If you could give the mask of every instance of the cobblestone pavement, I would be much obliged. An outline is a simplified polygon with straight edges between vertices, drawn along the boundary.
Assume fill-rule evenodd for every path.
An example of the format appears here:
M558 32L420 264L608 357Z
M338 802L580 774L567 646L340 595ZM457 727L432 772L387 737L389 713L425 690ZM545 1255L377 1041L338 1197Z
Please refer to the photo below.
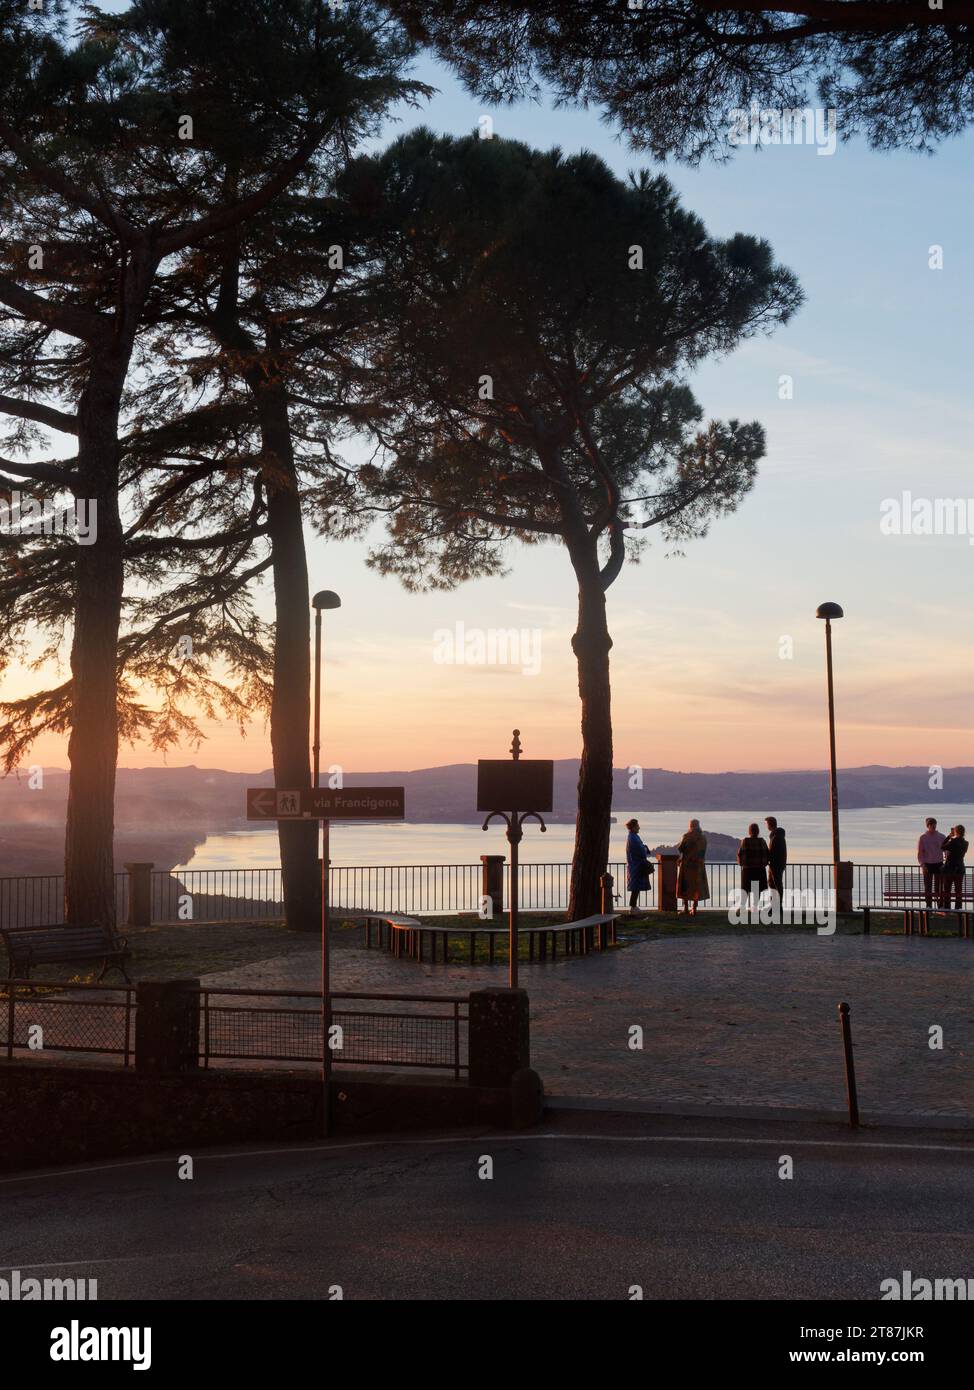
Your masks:
M531 998L532 1061L549 1094L632 1100L841 1109L845 1102L843 1064L836 1006L844 998L851 1006L861 1110L866 1118L877 1114L974 1116L974 942L948 939L789 935L656 937L607 954L546 964L521 964L521 981ZM345 944L332 953L333 989L462 994L473 988L506 984L506 967L419 964ZM314 989L319 981L319 953L311 951L206 976L207 986ZM943 1027L943 1050L930 1049L930 1028ZM630 1028L642 1028L642 1050L629 1048Z

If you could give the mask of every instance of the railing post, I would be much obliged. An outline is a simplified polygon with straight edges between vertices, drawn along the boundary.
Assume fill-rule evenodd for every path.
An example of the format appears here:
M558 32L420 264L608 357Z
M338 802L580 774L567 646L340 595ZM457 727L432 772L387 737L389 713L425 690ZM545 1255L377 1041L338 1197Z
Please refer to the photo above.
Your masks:
M184 1072L197 1069L199 1060L200 979L180 979L165 981L143 981L136 984L135 1063L136 1071L161 1072Z
M838 1004L838 1009L844 1054L847 1100L850 1126L856 1128L859 1124L859 1111L851 1029L850 1012L848 1003L843 1001Z
M505 855L481 855L482 872L481 879L481 898L490 900L492 918L503 914L504 869Z
M678 853L674 850L660 852L656 854L657 866L657 910L664 912L677 912L676 888L677 884Z
M852 861L840 861L838 865L838 881L836 887L836 913L852 913L853 906L854 865Z
M127 925L131 927L146 927L151 925L152 916L151 907L151 873L155 865L150 862L132 862L124 865L129 877L129 898L127 920Z

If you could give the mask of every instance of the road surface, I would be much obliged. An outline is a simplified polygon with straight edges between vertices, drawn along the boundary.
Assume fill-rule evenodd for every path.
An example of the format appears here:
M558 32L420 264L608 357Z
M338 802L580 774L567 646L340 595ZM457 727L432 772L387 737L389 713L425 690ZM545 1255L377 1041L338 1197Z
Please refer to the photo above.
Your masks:
M630 1299L638 1287L645 1299L879 1299L881 1281L907 1271L928 1278L974 1278L974 1145L970 1133L885 1129L851 1134L837 1126L550 1111L543 1128L526 1133L330 1141L321 1145L200 1152L193 1157L193 1178L180 1177L178 1154L1 1178L0 1273L97 1278L99 1299L312 1299L392 1300L427 1299Z

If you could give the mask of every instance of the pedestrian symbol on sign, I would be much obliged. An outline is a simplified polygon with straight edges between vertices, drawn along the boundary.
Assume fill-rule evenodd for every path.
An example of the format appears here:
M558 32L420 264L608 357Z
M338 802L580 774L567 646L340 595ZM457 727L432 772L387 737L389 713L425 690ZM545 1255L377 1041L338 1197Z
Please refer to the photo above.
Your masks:
M300 813L299 794L295 791L277 791L277 815L294 815Z

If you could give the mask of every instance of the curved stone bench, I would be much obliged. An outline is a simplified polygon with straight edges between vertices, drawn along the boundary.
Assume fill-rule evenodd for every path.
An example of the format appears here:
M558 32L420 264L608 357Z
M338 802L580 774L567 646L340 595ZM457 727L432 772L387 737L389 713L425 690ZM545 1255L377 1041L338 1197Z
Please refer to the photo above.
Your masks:
M379 949L388 949L396 958L405 955L421 962L428 942L431 962L435 963L439 953L443 963L448 963L449 938L459 936L468 938L470 964L475 963L477 937L488 937L488 964L495 960L495 938L509 936L509 925L478 920L477 925L456 927L431 925L414 918L397 914L363 914L365 921L365 942L367 949L371 948L375 930ZM591 949L604 950L607 944L616 944L616 914L593 915L570 923L519 926L519 936L527 937L529 960L547 960L549 952L552 960L557 959L558 939L562 939L562 956L587 955Z

